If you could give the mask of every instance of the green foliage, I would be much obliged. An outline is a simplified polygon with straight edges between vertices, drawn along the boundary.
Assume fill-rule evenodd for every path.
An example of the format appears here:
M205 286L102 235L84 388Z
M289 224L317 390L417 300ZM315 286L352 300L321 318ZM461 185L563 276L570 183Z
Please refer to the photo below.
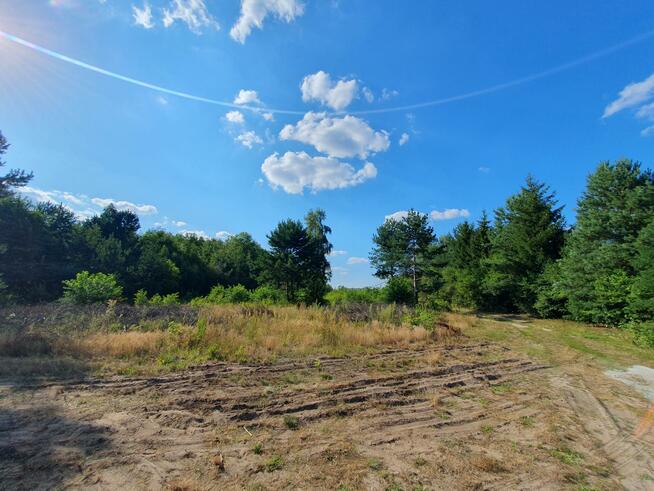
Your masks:
M33 177L33 173L28 173L22 170L12 169L4 175L0 175L0 198L8 197L14 195L14 188L22 187L28 184ZM2 160L2 156L6 153L10 146L3 134L0 131L0 168L4 167L7 164Z
M88 304L97 303L120 299L122 295L122 287L118 284L114 275L110 274L98 273L92 274L87 271L82 271L73 279L63 281L64 289L63 301L78 304Z
M399 276L411 279L412 303L416 303L418 299L420 284L426 268L427 254L436 240L433 229L428 223L428 216L417 212L413 209L400 219L387 219L377 230L373 238L375 246L370 256L371 265L375 268L375 275L384 279L395 278Z
M638 262L639 244L637 240L641 232L654 217L654 181L651 171L642 171L639 163L628 160L622 160L613 164L606 162L600 164L594 173L589 176L586 189L578 202L577 223L568 240L561 266L562 282L568 294L567 308L572 318L582 321L605 324L620 325L629 321L629 301L624 298L624 294L629 292L639 269ZM637 310L635 297L631 302Z
M391 303L413 305L414 303L414 295L412 283L410 279L405 277L393 277L388 282L384 289L385 293L385 299L387 303Z
M486 262L489 270L484 282L484 288L497 308L530 313L534 312L538 293L538 281L548 264L559 258L564 239L564 219L553 194L546 185L528 177L526 183L518 194L511 196L504 207L497 210L490 255Z
M640 232L636 243L636 256L634 260L634 269L636 274L633 280L628 301L628 310L630 318L636 321L644 321L654 319L654 217L645 228Z
M378 304L385 303L386 299L386 293L384 289L380 288L352 288L340 287L329 292L325 295L326 301L331 305L366 304Z
M269 285L262 285L251 292L251 301L257 303L268 305L281 305L287 302L286 301L284 293L280 290Z
M647 322L635 322L629 325L630 330L634 333L634 343L639 346L654 348L654 321Z
M147 291L140 289L135 293L134 298L134 305L139 306L141 306L148 305L149 301Z

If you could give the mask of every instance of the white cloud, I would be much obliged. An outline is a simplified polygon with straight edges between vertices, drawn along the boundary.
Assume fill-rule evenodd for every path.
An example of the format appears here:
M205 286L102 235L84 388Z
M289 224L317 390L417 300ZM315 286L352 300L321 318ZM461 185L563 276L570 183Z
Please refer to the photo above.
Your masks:
M61 204L68 209L80 217L85 218L98 214L109 204L113 204L119 210L128 210L141 215L152 215L158 213L157 208L153 205L137 205L127 201L99 198L91 198L83 194L75 194L64 191L54 190L48 191L26 186L19 189L20 193L37 202L47 202L55 204Z
M400 221L408 216L408 211L404 210L400 210L402 211L397 211L389 215L385 215L385 220L391 220Z
M298 0L241 0L241 7L240 16L230 31L230 36L235 40L243 44L246 39L251 33L253 27L263 29L263 23L266 17L271 14L288 23L292 22L295 18L303 15L304 11L304 5Z
M215 234L215 237L220 240L226 240L234 235L226 231L220 231Z
M240 143L247 148L252 149L255 144L262 144L263 142L261 138L253 131L244 131L234 139Z
M348 258L347 263L348 265L365 264L369 262L370 261L366 258L358 257L352 257Z
M133 19L135 24L142 27L146 29L152 29L155 25L153 21L153 18L151 6L146 1L141 9L136 6L132 6Z
M644 129L640 132L641 136L646 137L653 135L654 135L654 125L652 126L650 126Z
M402 146L408 142L410 138L410 135L406 132L402 134L398 142L400 146Z
M636 114L636 116L643 119L654 120L654 103L650 103L639 108Z
M653 74L643 81L629 84L620 91L618 99L610 103L605 109L603 114L603 118L606 118L624 109L636 106L646 101L654 96L654 74Z
M478 169L479 172L488 174L492 170L488 167L482 166L481 165Z
M172 224L177 227L181 228L186 226L188 225L187 222L181 221L172 221Z
M381 99L385 101L390 99L399 95L399 92L396 90L391 90L383 87L382 92Z
M332 250L329 254L329 256L334 257L347 255L347 251L343 250Z
M332 157L341 158L357 156L363 160L370 154L387 150L390 145L388 133L384 131L376 132L364 121L356 117L348 115L341 118L330 117L323 113L308 112L296 125L286 125L280 133L280 139L285 140L293 140L312 145L319 151L327 154Z
M443 220L447 220L462 217L466 217L470 216L470 212L466 209L447 209L442 211L432 210L429 214L432 220L438 221ZM401 210L385 216L385 220L393 220L400 221L408 216L408 211L405 210Z
M304 152L287 152L281 156L276 153L268 157L261 166L262 171L269 183L274 188L280 187L286 192L292 194L301 194L306 187L314 193L321 190L345 188L358 185L377 176L377 169L372 163L366 162L362 168L357 171L352 165L327 157L312 157Z
M241 89L236 97L235 96L234 103L236 104L243 105L253 103L257 104L261 102L258 97L257 91L251 90L247 90Z
M374 102L375 97L373 92L372 91L372 90L367 87L363 87L362 92L365 99L368 103L370 103Z
M262 116L264 120L269 121L274 121L274 117L273 113L268 112L266 113L262 113Z
M204 239L208 239L210 238L206 232L202 230L182 230L181 234L188 237L195 237Z
M212 28L218 30L219 25L209 12L205 4L204 0L172 0L170 4L170 9L164 9L163 23L166 28L170 27L177 21L185 23L190 30L196 34L200 34L203 28Z
M143 204L139 205L123 200L116 200L109 198L92 198L91 201L94 204L103 208L112 205L119 211L130 211L137 214L144 215L150 215L158 213L157 208L153 205Z
M346 108L356 96L358 91L358 85L356 80L340 80L337 82L333 82L329 74L321 70L314 74L306 76L301 83L302 101L307 102L314 100L318 101L338 111Z
M245 123L245 119L243 114L239 111L231 111L227 113L226 113L225 117L228 122L236 124L243 124Z
M169 104L169 101L163 96L159 95L156 99L156 102L163 106L165 106Z
M443 211L439 211L435 210L430 213L431 218L436 221L444 220L448 220L456 218L465 217L470 217L470 212L466 209L447 209Z

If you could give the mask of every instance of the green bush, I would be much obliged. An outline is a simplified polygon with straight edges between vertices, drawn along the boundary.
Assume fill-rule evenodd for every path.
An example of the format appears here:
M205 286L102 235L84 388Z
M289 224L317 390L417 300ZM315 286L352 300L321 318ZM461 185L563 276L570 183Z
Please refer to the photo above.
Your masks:
M413 290L411 281L407 278L403 277L394 277L389 280L385 288L385 299L387 303L395 303L399 304L412 305L414 302Z
M179 293L173 293L161 296L163 295L156 294L152 296L148 302L149 305L176 305L180 304Z
M263 304L268 305L278 305L286 303L286 297L285 293L278 289L274 287L268 285L264 285L257 288L251 293L251 300L254 302Z
M226 289L224 293L225 303L233 304L244 303L248 303L251 299L251 293L242 285L236 285Z
M145 290L141 289L135 293L134 298L134 305L139 306L141 306L148 305L149 301L147 292Z
M114 274L96 273L92 274L87 271L77 273L76 278L63 281L64 294L62 300L66 302L78 304L88 304L106 302L110 300L119 300L122 295L122 288L117 282Z
M332 306L338 305L357 304L380 304L385 303L385 293L383 289L379 288L352 288L340 287L329 292L325 296L325 300Z
M640 346L654 348L654 321L650 322L642 323L634 323L629 326L630 330L634 333L634 343Z

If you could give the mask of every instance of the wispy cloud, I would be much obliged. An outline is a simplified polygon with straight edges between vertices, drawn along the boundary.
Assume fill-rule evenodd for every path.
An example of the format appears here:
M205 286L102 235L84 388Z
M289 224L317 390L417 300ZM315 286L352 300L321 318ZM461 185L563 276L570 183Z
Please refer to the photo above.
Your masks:
M343 256L347 255L347 251L343 250L332 250L329 255L331 257Z
M654 96L654 73L646 79L642 81L629 84L620 91L619 97L608 105L605 109L603 114L603 118L609 117L622 110L636 106L647 101Z
M132 12L135 25L141 26L146 29L152 29L155 25L153 20L152 9L148 2L146 1L141 9L136 6L132 6Z
M204 0L172 0L169 7L163 10L163 24L166 28L171 27L174 23L179 21L184 24L195 34L201 34L204 29L219 29L219 24L209 12L205 4Z
M243 44L254 28L263 29L264 20L270 15L274 15L280 19L288 23L292 22L295 18L303 15L304 11L304 6L299 0L241 0L241 7L240 16L230 31L230 36L235 40Z
M367 258L359 257L349 257L346 264L350 265L365 264L369 263L369 260Z
M357 170L351 165L329 157L313 157L304 152L287 152L283 155L273 154L264 161L261 168L264 175L273 188L281 187L284 191L290 194L301 194L306 187L313 192L351 187L360 184L377 176L377 169L372 163L366 162L363 167Z
M220 231L215 234L215 237L220 240L226 240L233 236L233 234L229 232L225 231Z
M409 140L410 139L410 135L406 132L402 134L398 142L399 145L402 146L406 144Z
M103 208L112 205L119 211L129 211L141 215L152 215L158 213L157 209L154 205L144 204L135 204L131 202L122 200L116 200L109 198L91 198L91 202L96 205Z

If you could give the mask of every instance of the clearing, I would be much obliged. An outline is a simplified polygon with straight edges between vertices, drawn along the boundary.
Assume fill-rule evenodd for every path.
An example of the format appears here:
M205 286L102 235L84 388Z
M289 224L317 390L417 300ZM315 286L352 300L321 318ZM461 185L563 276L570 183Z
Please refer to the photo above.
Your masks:
M624 333L559 321L534 321L524 318L477 318L451 315L446 321L463 329L461 338L417 341L408 346L395 346L343 356L306 356L302 358L279 358L266 363L210 362L181 371L144 376L38 380L4 376L0 391L0 489L82 488L87 489L375 489L384 490L455 489L644 489L654 489L654 440L647 415L650 403L632 387L604 374L608 370L625 369L634 364L652 366L652 352L632 346Z

